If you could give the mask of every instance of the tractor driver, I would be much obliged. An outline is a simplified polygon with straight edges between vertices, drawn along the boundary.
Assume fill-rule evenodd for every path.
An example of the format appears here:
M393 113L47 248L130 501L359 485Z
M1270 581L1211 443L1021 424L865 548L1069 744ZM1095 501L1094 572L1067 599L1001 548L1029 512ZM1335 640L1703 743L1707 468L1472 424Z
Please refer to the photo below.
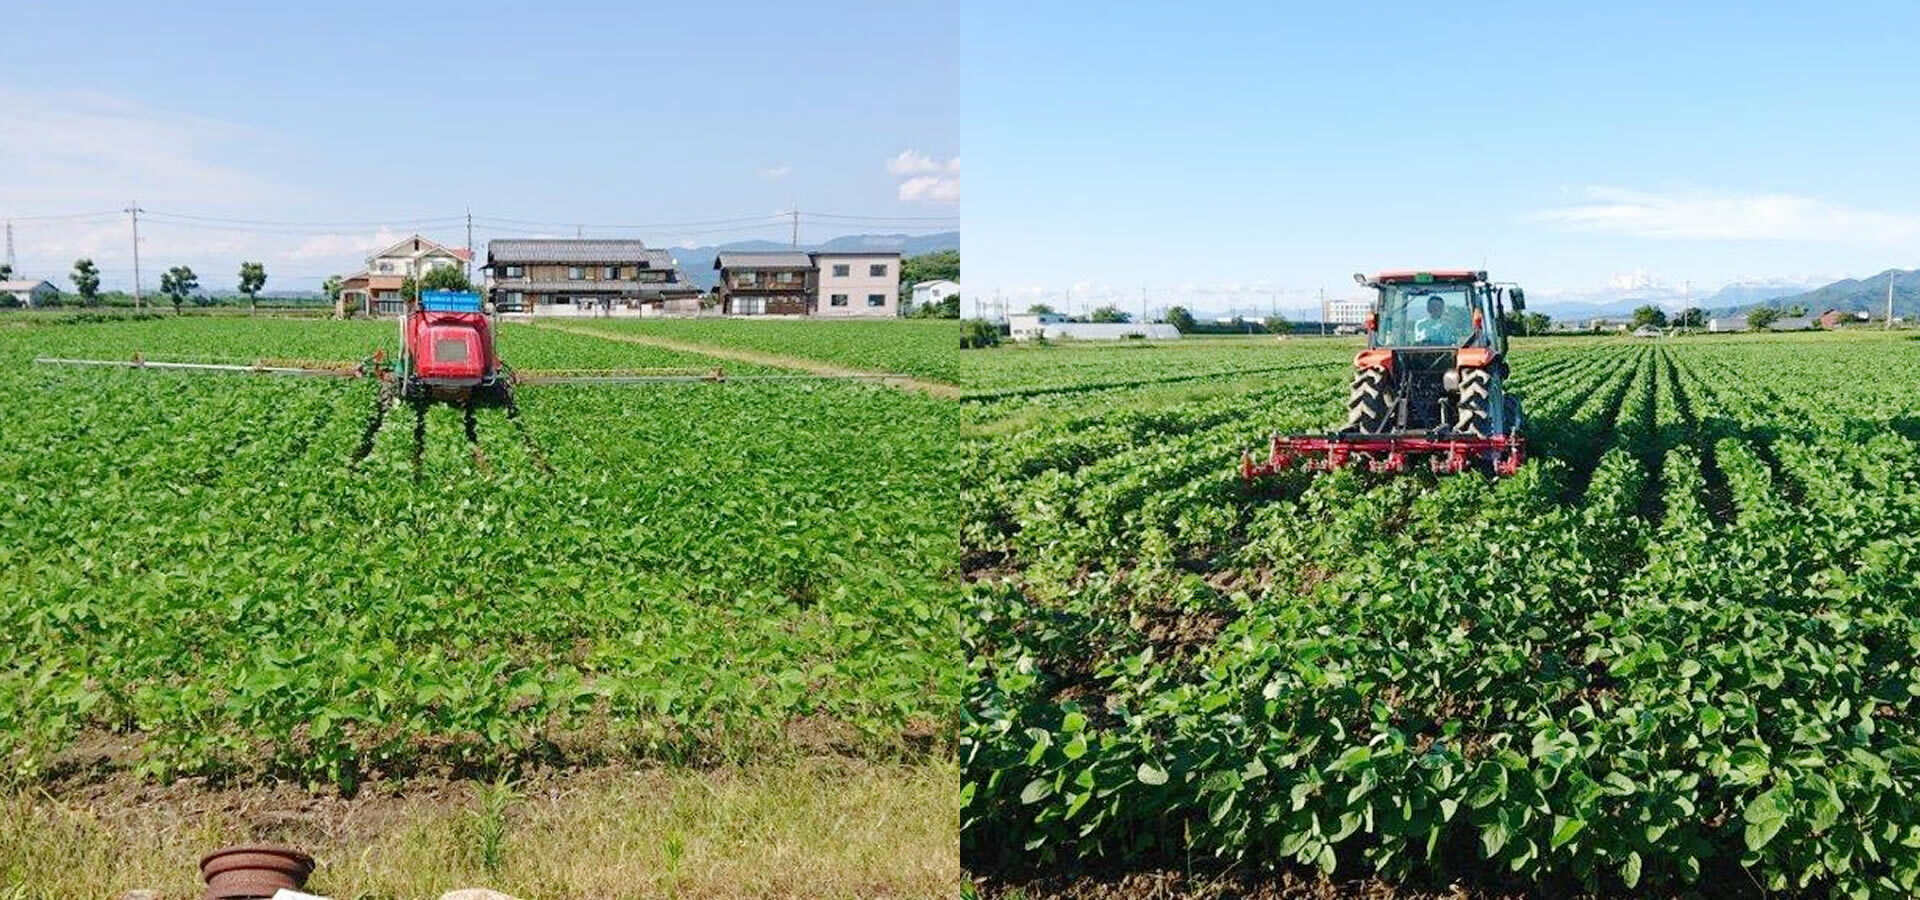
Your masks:
M1429 295L1426 302L1427 316L1415 322L1414 335L1416 343L1442 345L1455 343L1459 339L1454 327L1445 320L1445 299L1438 295Z

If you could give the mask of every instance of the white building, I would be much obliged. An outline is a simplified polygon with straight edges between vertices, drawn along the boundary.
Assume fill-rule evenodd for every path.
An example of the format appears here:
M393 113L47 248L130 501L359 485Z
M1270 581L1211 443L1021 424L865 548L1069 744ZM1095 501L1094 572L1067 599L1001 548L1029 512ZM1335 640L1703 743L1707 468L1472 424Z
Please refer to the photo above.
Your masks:
M1183 337L1178 329L1167 323L1088 323L1068 322L1044 326L1043 333L1048 340L1111 340L1134 339L1172 340Z
M1025 313L1008 315L1010 339L1017 341L1029 340L1043 335L1045 326L1068 322L1068 316L1052 313Z
M1325 301L1325 307L1323 311L1324 321L1337 325L1362 325L1372 306L1372 301L1369 297L1359 299L1333 299Z
M31 308L44 305L59 298L59 289L46 280L0 280L0 295L8 296L18 305Z
M960 294L961 290L960 284L949 280L940 279L915 283L912 287L912 304L918 309L941 304L948 298Z
M901 255L898 251L844 252L821 252L811 254L817 272L816 306L812 315L827 317L890 317L899 315L899 286Z

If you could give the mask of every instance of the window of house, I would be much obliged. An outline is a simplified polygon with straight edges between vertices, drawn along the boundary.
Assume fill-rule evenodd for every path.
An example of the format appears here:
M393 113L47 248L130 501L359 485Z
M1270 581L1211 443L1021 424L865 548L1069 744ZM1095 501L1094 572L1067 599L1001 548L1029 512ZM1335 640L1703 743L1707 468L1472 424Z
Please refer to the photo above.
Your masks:
M509 308L516 309L521 309L524 305L524 292L514 291L506 293L506 304Z
M604 266L604 278L610 280L618 279L620 275L620 267L616 265Z
M523 277L524 271L524 267L517 265L509 265L504 267L504 277L515 278Z
M884 294L869 294L867 297L867 307L884 307L886 298Z
M869 268L869 275L875 277L884 277L887 273L887 266L884 264L872 264Z
M776 274L776 282L782 284L790 284L797 283L799 279L797 273L789 271L784 271Z
M835 264L832 268L832 274L836 277L846 277L850 275L850 264Z
M848 305L849 301L848 295L844 294L832 294L830 297L830 305L837 307L844 307Z
M752 286L757 284L758 273L750 271L736 273L735 281L737 285L746 286Z
M377 271L381 273L391 273L393 270L393 264L389 261L380 261L377 266Z
M569 280L580 280L584 278L584 267L569 267L568 272L568 276Z
M732 299L732 312L737 315L752 315L765 314L765 298L759 297L737 297Z
M644 270L637 273L637 280L644 283L662 283L668 281L667 277L669 273L663 270L645 271Z

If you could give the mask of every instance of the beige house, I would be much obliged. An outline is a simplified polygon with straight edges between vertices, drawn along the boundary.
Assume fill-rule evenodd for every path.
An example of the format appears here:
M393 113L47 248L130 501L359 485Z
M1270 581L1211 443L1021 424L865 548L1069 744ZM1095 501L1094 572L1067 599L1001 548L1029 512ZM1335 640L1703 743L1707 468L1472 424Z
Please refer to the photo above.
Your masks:
M465 267L471 260L471 250L467 248L450 248L415 234L369 257L365 268L347 277L342 284L340 307L356 304L371 315L390 314L396 315L403 311L404 303L401 294L402 282L409 277L417 278L434 269L448 267Z
M817 273L814 315L826 317L889 317L898 315L901 254L897 251L849 252L822 252L811 254Z

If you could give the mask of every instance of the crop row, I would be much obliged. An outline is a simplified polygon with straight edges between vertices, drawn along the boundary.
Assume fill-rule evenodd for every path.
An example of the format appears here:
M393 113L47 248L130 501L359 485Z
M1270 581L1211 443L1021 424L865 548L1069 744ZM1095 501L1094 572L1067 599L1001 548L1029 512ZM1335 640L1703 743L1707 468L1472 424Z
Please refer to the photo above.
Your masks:
M1920 734L1915 734L1914 534L1916 456L1896 412L1911 387L1864 388L1832 363L1846 348L1784 344L1635 345L1614 343L1522 354L1513 383L1525 399L1536 458L1512 478L1290 474L1252 492L1237 487L1230 461L1265 428L1294 430L1334 419L1339 387L1315 375L1253 395L1143 412L1111 406L976 443L986 480L964 500L972 601L963 852L977 869L1022 859L1165 862L1196 857L1268 860L1436 879L1492 870L1613 889L1737 879L1895 897L1910 894L1920 873Z

